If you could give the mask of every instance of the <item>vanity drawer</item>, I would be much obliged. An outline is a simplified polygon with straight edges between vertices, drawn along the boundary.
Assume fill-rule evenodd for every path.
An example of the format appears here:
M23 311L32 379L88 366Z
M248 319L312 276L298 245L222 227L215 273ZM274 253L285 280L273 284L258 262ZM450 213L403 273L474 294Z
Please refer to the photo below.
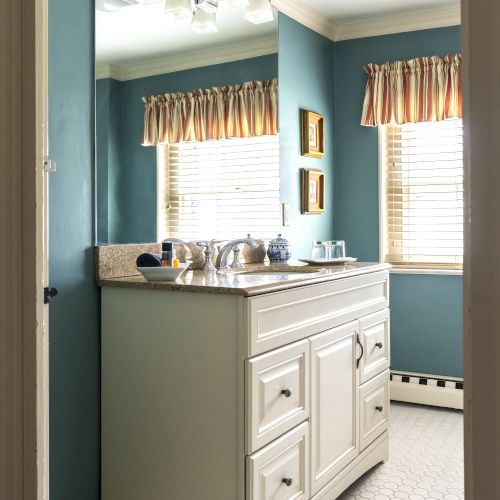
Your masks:
M306 500L310 498L309 485L309 424L305 422L253 455L247 457L246 461L247 500Z
M309 414L309 343L306 339L246 361L246 399L247 403L246 420L246 453L250 454L308 418Z
M381 434L388 429L389 411L390 407L389 388L389 379L390 381L389 370L381 374L365 384L360 389L360 452Z
M248 340L248 357L262 353L289 343L321 332L350 321L356 320L360 317L387 308L389 288L387 270L337 280L263 295L247 299L245 312L249 335Z
M385 370L389 368L390 360L390 314L388 309L381 311L363 318L360 321L360 341L364 349L364 352L360 362L360 384L364 383Z

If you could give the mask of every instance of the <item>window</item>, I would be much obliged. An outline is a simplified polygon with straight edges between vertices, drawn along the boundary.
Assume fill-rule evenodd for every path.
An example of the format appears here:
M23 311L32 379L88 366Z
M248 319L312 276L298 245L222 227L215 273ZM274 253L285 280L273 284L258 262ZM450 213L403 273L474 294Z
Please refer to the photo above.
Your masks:
M159 237L176 237L188 240L205 239L232 239L245 236L249 233L256 238L274 238L281 227L279 168L279 136L265 136L251 138L174 144L158 147L159 177Z
M381 184L383 243L384 261L407 268L461 269L463 261L463 136L461 120L446 120L446 121L399 125L386 125L380 128L382 161L381 166Z

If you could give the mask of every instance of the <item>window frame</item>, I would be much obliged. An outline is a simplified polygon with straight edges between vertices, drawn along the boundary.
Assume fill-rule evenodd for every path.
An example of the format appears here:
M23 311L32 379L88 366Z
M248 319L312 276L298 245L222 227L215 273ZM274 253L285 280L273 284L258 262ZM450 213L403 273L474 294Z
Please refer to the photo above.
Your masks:
M386 185L385 179L387 140L386 133L384 124L377 127L378 137L378 170L379 224L379 262L386 263L391 265L390 274L397 274L422 275L454 275L463 276L463 265L461 269L450 263L449 267L441 264L418 265L396 265L385 261L385 248L386 238L385 236L387 224L387 208Z

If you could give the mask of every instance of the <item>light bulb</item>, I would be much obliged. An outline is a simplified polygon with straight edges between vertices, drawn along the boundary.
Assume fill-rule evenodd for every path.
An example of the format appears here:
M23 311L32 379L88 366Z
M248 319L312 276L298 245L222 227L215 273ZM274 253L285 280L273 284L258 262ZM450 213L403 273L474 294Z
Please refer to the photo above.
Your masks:
M250 22L254 24L261 24L269 22L272 22L274 18L271 5L269 0L249 0L249 4L245 11L244 18Z
M165 13L176 20L191 18L193 14L192 11L192 5L191 0L165 0Z
M192 24L192 28L196 33L201 34L205 34L214 33L218 31L216 24L216 16L215 12L208 12L202 9L197 9L193 16Z

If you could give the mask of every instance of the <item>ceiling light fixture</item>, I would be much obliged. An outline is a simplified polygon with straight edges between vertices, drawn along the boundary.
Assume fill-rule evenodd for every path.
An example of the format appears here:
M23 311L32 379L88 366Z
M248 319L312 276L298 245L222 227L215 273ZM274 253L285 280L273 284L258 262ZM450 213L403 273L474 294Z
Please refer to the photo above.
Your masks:
M165 0L165 13L170 17L176 20L180 20L185 19L192 18L193 14L192 5L191 0Z
M216 16L215 12L208 12L203 9L199 8L195 10L192 21L192 28L196 33L201 34L205 34L216 33L218 30L216 24Z
M194 1L195 7L195 9L201 9L206 11L207 12L213 13L217 12L218 6L218 0L196 0Z
M112 12L120 10L137 4L139 0L96 0L96 9L100 11L107 12Z
M274 19L271 4L269 0L249 0L249 4L245 11L244 18L250 22L254 24L261 24L274 21Z

